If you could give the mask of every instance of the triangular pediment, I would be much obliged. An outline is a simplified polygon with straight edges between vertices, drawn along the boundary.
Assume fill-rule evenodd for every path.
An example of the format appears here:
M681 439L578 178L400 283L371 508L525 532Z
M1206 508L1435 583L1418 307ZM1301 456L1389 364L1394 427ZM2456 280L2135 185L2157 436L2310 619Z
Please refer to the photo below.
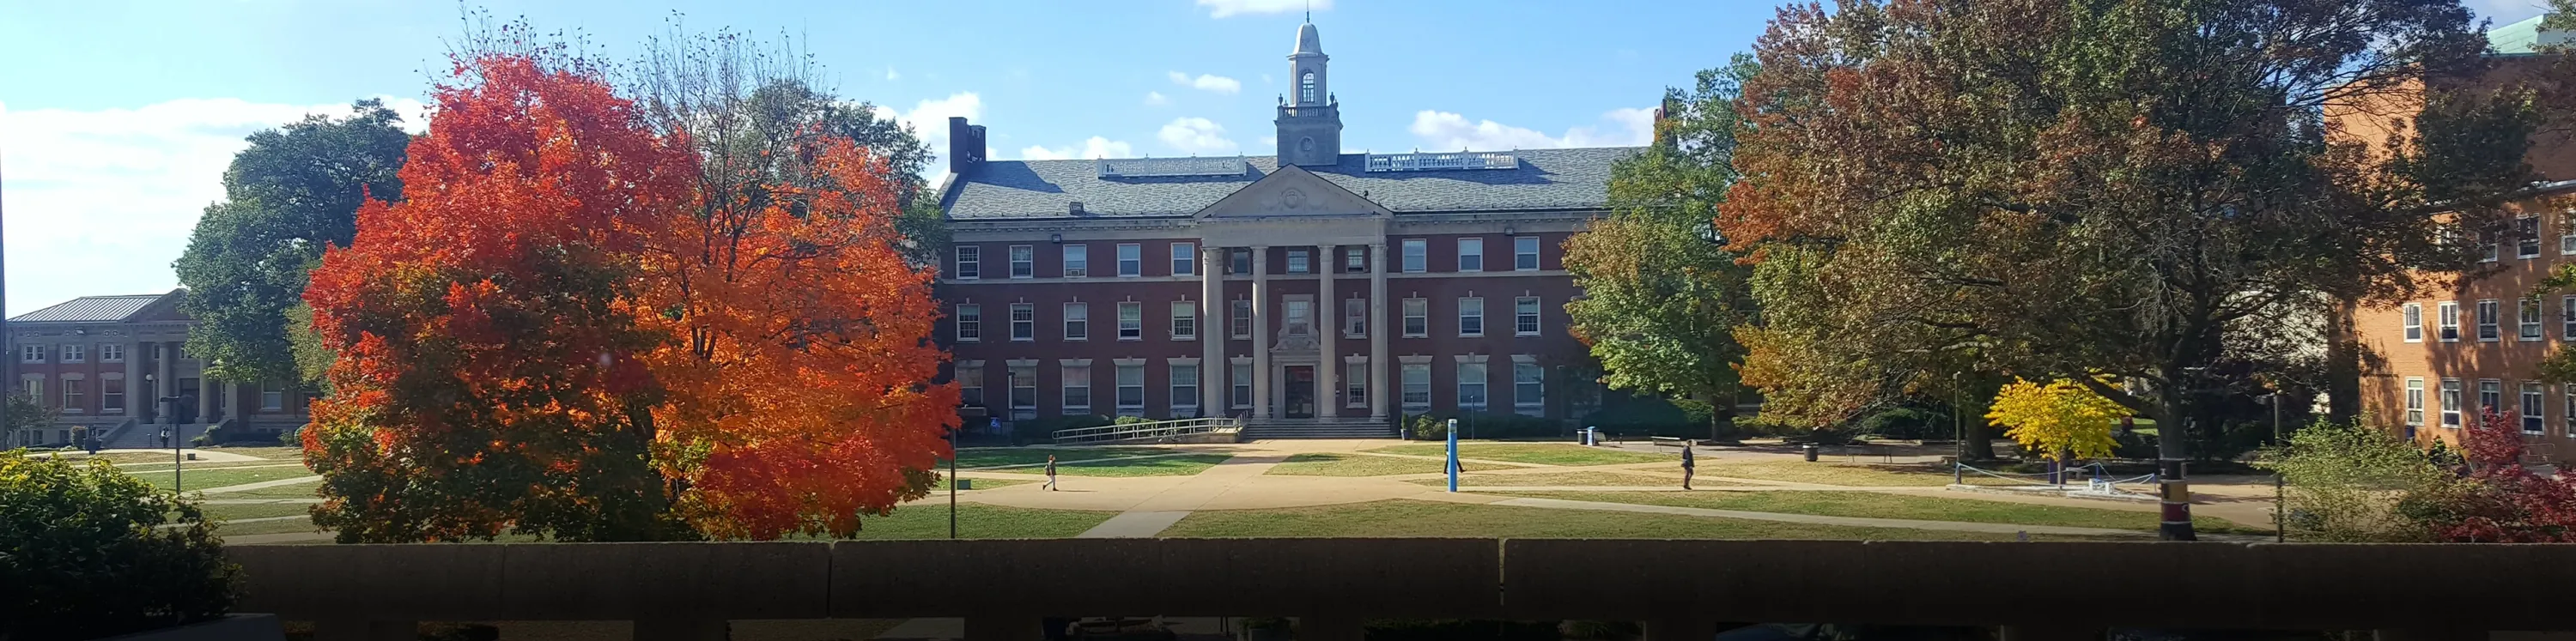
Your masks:
M1267 218L1297 216L1337 217L1374 217L1391 215L1390 211L1303 168L1286 165L1193 214L1197 218Z

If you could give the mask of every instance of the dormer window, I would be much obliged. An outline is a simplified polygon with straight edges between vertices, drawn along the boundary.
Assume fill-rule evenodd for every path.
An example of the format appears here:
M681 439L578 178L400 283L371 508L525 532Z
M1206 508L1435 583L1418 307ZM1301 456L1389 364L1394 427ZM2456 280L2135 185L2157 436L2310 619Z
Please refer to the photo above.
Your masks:
M1304 71L1301 77L1299 87L1300 103L1307 104L1317 103L1317 78L1314 71Z

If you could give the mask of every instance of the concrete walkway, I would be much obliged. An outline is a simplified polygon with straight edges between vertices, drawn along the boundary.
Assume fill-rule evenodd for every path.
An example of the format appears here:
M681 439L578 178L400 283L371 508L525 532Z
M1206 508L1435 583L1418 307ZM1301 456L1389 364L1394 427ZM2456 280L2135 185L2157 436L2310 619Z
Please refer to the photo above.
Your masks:
M2006 534L2026 533L2077 536L2155 536L2154 531L2054 526L1831 516L1761 512L1536 498L1513 498L1487 503L1493 505L1557 509L1573 509L1694 516L1855 527L1890 528Z
M246 491L306 483L318 482L323 477L317 476L309 476L218 487L192 491L207 494L225 493Z
M198 458L194 463L263 461L274 460L215 450L196 449L181 449L178 454L196 454ZM99 454L124 453L148 453L164 455L172 455L172 450L165 448L150 449L140 448L100 449ZM87 458L88 454L84 451L33 453L30 457L48 457L59 456L67 458L80 459Z

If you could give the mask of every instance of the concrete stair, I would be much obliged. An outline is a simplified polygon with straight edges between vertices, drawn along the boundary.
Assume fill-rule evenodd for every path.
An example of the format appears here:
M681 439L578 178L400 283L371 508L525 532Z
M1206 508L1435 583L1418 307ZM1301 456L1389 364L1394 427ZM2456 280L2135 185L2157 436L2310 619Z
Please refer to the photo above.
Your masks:
M173 426L161 424L146 423L131 426L113 437L112 441L104 445L105 449L161 449L170 447L158 437L163 428L172 428L177 443L185 445L189 440L205 433L211 424L190 424Z
M1273 418L1269 419L1246 419L1243 435L1244 440L1288 439L1392 439L1397 437L1395 430L1387 421L1364 418Z

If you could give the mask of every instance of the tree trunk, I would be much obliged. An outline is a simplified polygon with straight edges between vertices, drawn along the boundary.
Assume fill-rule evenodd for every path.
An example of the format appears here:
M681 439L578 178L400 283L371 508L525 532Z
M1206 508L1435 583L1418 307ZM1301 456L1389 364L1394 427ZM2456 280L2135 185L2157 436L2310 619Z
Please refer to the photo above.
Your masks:
M2361 351L2354 330L2354 314L2357 304L2349 300L2337 302L2328 315L2328 359L2325 390L2328 396L2328 418L2339 424L2348 424L2357 419L2360 411L2359 400L2360 395Z
M2189 494L2184 476L2184 463L2188 457L2188 440L2190 432L2190 406L2185 397L2193 393L2198 380L2180 367L2173 367L2162 373L2167 384L2156 389L2163 412L2156 417L2158 433L2158 466L2161 514L2159 533L2161 539L2173 541L2196 541L2189 507Z

